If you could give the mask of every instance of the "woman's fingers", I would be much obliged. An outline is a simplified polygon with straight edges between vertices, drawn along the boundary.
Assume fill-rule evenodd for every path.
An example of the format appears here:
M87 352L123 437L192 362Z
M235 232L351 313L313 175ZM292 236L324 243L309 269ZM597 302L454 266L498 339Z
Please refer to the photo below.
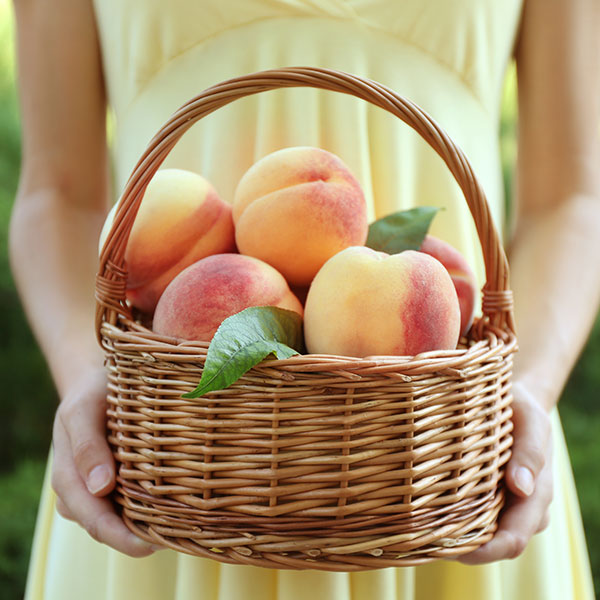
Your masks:
M533 494L536 480L545 463L551 434L551 426L549 417L547 413L522 385L517 382L513 388L514 399L513 404L513 411L514 439L511 458L506 468L505 478L510 491L523 498Z
M544 529L547 525L549 520L549 513L548 508L552 498L552 490L553 486L551 459L550 455L537 480L534 492L529 496L524 498L514 495L509 498L499 523L499 528L491 541L473 552L461 557L460 562L472 565L485 563L499 560L515 558L522 553L532 536Z
M61 515L78 523L96 540L133 557L140 557L147 556L153 552L153 547L130 532L116 513L110 501L105 498L100 498L90 494L79 473L72 456L70 441L61 421L57 418L55 422L54 432L52 481L52 485L58 497L57 504L57 509Z
M459 560L466 564L480 564L520 556L532 536L546 528L549 521L549 508L553 494L551 428L549 416L523 386L515 382L513 390L514 394L513 409L514 438L511 458L506 468L505 479L508 494L505 507L501 515L498 529L492 540L472 553L462 556Z
M548 526L550 522L550 513L549 509L547 509L535 533L540 533L545 530Z
M103 497L113 489L115 482L115 470L114 461L106 439L105 422L106 394L106 375L102 369L87 372L67 393L58 408L54 424L53 441L52 485L57 495L56 509L63 517L78 522L95 539L133 557L147 556L153 552L152 546L129 531L115 511L111 501Z
M92 495L105 495L111 491L115 482L115 472L114 461L106 440L105 423L106 395L106 374L99 370L87 374L83 380L72 388L62 401L57 412L57 419L61 424L69 439L72 457L78 473Z
M73 516L66 505L59 496L56 499L56 509L59 514L64 518L73 521L75 520Z

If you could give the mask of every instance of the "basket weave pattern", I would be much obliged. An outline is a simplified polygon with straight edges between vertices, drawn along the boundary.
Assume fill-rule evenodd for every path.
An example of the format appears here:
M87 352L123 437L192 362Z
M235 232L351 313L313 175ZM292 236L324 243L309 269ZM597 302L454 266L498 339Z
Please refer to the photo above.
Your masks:
M225 562L279 568L349 571L416 564L471 551L492 537L503 501L502 468L510 456L512 355L516 349L507 261L490 217L485 197L464 155L426 113L380 84L343 73L313 68L292 68L248 75L210 88L181 108L155 136L131 176L100 259L97 283L97 332L105 353L109 381L108 414L109 439L118 465L118 483L115 498L129 527L143 538L180 551ZM208 345L201 342L181 342L156 334L134 321L125 299L127 272L123 254L145 187L178 139L195 121L237 98L271 89L308 86L354 95L391 112L414 128L439 153L462 188L481 241L487 279L483 292L483 313L457 350L425 353L415 357L346 357L311 355L264 361L229 388L194 400L180 397L194 388L200 379Z

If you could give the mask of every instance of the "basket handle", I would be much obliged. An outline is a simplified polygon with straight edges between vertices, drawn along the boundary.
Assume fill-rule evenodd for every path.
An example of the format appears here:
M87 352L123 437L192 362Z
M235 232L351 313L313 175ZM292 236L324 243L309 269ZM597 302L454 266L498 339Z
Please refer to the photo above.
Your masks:
M153 138L134 169L126 185L115 218L100 255L99 269L96 280L96 331L99 339L103 321L115 324L119 315L131 319L131 312L125 300L127 269L124 258L127 241L146 187L160 166L182 135L197 121L221 107L246 96L275 89L294 87L311 87L353 95L388 111L410 126L441 156L462 190L473 218L482 249L486 274L486 282L483 288L482 312L497 332L514 332L512 293L509 288L507 259L491 216L485 195L466 157L434 120L417 106L382 84L354 75L329 69L306 67L292 67L254 73L223 82L207 89L179 109Z

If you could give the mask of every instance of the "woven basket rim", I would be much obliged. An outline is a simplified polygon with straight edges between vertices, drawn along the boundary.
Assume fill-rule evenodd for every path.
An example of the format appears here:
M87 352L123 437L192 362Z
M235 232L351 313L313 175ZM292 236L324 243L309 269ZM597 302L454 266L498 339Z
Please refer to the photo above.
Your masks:
M512 332L502 330L487 323L480 340L463 340L463 345L451 350L437 350L424 352L417 355L373 355L362 357L343 355L304 353L284 359L269 357L252 369L259 369L263 366L284 370L294 370L300 366L309 367L302 370L346 370L351 371L374 367L387 367L404 370L417 369L421 367L429 367L435 370L460 369L454 365L469 361L475 361L491 351L496 352L514 352L517 347L517 336ZM132 344L151 345L147 352L161 352L173 353L190 358L204 358L211 343L204 341L185 340L159 334L128 318L120 316L116 325L104 321L101 327L101 338L119 338Z

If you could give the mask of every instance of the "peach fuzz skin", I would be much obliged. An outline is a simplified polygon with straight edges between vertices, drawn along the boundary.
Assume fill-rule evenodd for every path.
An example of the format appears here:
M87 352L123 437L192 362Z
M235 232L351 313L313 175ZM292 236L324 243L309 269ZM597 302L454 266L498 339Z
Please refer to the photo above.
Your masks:
M455 289L448 273L441 263L429 255L411 250L391 255L364 247L351 247L342 251L326 262L313 281L305 304L304 329L306 346L310 353L362 357L376 355L415 355L426 351L456 349L459 336L460 310Z
M221 254L207 257L186 268L168 286L159 301L154 315L153 330L160 334L187 340L210 341L221 323L226 318L250 306L275 306L294 311L302 316L303 308L300 302L291 291L283 276L271 266L255 258L237 254Z
M319 269L330 257L346 247L364 244L368 233L368 225L366 204L360 184L338 157L322 149L310 147L291 147L269 154L253 165L242 177L236 189L233 205L236 241L240 252L261 259L278 269L292 286L308 286Z
M439 260L446 268L454 284L458 297L461 314L461 335L466 335L473 321L479 291L475 276L464 256L447 242L427 234L419 250Z
M126 297L132 305L147 313L152 313L160 296L171 280L187 266L208 255L236 251L234 231L231 206L220 199L212 185L203 177L195 173L178 169L164 169L157 172L147 187L130 234L125 253L125 257L128 273ZM116 204L107 218L101 237L101 247L110 229L116 210Z

